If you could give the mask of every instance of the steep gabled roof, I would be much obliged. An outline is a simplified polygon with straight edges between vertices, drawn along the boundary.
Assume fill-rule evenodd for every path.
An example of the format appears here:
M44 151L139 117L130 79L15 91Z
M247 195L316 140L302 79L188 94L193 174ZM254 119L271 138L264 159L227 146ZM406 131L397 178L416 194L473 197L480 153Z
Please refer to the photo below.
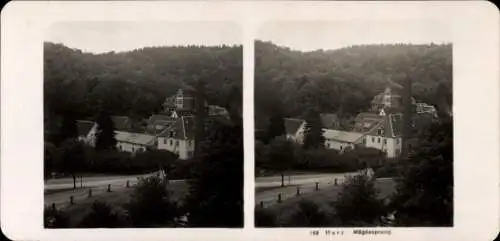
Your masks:
M87 136L91 129L94 127L95 123L96 122L84 120L77 120L77 126L78 136Z
M362 112L364 113L359 113L357 117L355 119L355 124L354 131L364 133L368 132L373 129L376 125L384 121L384 117L374 113Z
M147 121L147 123L146 132L155 135L159 133L176 122L176 119L172 117L165 115L151 115Z
M351 143L355 143L365 135L363 133L353 132L335 130L329 129L325 129L323 133L323 137L324 136L326 140L332 139L340 142Z
M395 113L393 114L389 114L384 117L383 121L380 122L373 126L367 133L367 134L371 135L388 137L389 138L393 138L400 137L402 136L403 120L403 114L399 113Z
M285 118L284 120L286 132L286 134L293 135L295 135L298 130L303 123L305 123L305 120L301 119L293 118Z
M191 140L194 139L194 134L195 136L194 130L195 128L194 117L190 116L183 116L176 120L176 122L162 131L159 135L159 137L167 137L177 139L187 140Z
M385 132L385 136L388 137L398 137L402 136L403 128L403 114L399 113L395 113L397 114L389 114L386 119L387 123L386 122L387 129Z
M146 145L150 146L154 145L154 136L146 134L136 133L127 132L121 131L115 131L115 139L119 142L123 142L135 144L140 145Z
M338 121L338 117L336 114L332 113L323 113L319 115L321 116L320 117L323 128L331 129L336 128L336 124Z
M111 118L114 124L115 129L120 131L127 130L131 128L131 122L129 117L123 116L111 116Z
M167 115L153 115L149 117L148 122L147 120L148 125L155 125L159 123L167 123L172 122L172 123L176 121L176 119Z

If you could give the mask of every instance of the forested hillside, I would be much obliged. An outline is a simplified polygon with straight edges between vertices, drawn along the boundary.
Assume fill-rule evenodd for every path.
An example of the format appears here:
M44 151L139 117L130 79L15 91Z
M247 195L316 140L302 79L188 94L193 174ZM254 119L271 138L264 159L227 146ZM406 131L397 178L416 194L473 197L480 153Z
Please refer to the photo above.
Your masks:
M449 111L452 104L452 44L441 45L431 44L426 45L394 44L367 45L353 46L335 50L306 52L295 51L285 47L278 46L270 42L256 41L255 46L255 106L256 124L257 128L264 128L268 120L273 113L280 111L287 116L300 116L309 108L318 108L320 111L338 113L343 119L367 109L374 96L382 91L391 82L402 84L408 77L412 82L413 96L419 101L434 105L441 111Z
M76 49L71 49L61 44L44 43L44 98L45 122L50 125L54 123L53 119L68 110L73 111L77 118L84 119L93 118L97 111L102 108L114 115L125 115L137 118L144 118L155 112L159 111L165 98L175 93L177 89L185 85L192 85L199 80L206 82L207 98L210 103L226 107L229 102L234 106L241 105L242 81L242 47L225 46L211 47L196 46L176 47L149 47L127 52L98 54L86 53Z

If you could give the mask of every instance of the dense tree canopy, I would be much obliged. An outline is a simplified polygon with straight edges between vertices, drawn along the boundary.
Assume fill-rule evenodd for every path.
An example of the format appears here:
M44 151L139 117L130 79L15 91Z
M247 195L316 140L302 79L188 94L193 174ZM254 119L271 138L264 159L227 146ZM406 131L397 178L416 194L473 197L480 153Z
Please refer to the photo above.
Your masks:
M412 80L413 95L416 99L437 106L438 110L447 111L451 107L452 71L452 48L451 44L441 45L432 44L422 45L398 44L365 45L348 47L335 50L306 52L295 51L285 47L281 47L268 42L257 41L255 45L255 102L256 124L259 129L265 127L270 116L278 110L282 111L288 116L302 116L308 107L316 107L322 112L334 112L346 119L360 111L366 110L374 96L383 91L389 82L400 83L408 77Z
M398 225L405 226L453 226L453 129L452 120L449 119L433 125L425 132L422 138L418 141L416 146L412 146L408 157L401 169L401 178L398 179L397 194L393 199L392 204L397 214L396 214Z
M61 44L44 43L44 98L45 122L47 127L51 127L58 118L67 110L75 110L75 119L92 119L96 114L96 110L103 109L109 111L111 115L120 115L135 116L144 118L155 112L160 111L165 98L172 95L181 87L194 84L198 79L207 82L207 100L211 103L223 106L227 104L228 97L232 94L234 89L241 89L242 83L242 46L231 47L227 46L205 47L201 46L171 47L149 47L127 52L95 54L83 52L77 49L71 49Z
M219 122L215 121L211 123L201 147L201 155L195 158L196 162L192 166L194 178L189 181L190 187L189 194L185 202L185 207L188 214L189 226L196 227L243 227L243 131L242 122L239 120L232 123Z

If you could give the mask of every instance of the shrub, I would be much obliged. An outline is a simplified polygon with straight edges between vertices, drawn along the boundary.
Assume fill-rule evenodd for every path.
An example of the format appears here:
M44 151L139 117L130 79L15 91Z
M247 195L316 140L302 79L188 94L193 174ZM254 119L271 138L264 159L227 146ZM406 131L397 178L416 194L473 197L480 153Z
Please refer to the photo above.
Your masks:
M298 210L293 213L284 223L284 226L293 227L316 227L328 225L331 221L330 216L327 211L323 209L316 203L312 201L306 199L302 199L298 204Z
M69 218L66 213L60 210L50 207L46 207L44 210L44 227L47 228L68 228L69 226Z
M172 202L170 195L167 189L167 182L159 177L152 176L140 179L140 180L130 198L130 202L125 205L125 208L132 223L136 227L172 226L175 226L175 220L180 214L176 203Z
M375 189L374 184L374 180L365 175L360 175L349 178L343 186L341 191L336 201L332 203L341 226L375 226L380 224L380 217L384 215L385 213L383 202L377 198L378 194L378 190Z
M85 216L80 223L79 227L88 228L113 228L126 226L126 223L123 217L122 217L112 210L112 209L107 203L99 201L95 201L92 206L90 213Z
M258 227L275 227L277 224L277 217L275 213L268 209L260 208L256 208L255 211L255 226Z

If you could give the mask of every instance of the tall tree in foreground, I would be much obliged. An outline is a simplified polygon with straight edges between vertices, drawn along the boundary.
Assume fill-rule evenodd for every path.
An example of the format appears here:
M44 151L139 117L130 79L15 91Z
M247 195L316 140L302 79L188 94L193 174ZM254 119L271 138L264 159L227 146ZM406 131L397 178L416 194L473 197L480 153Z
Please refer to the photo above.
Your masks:
M313 109L309 109L306 114L306 122L304 130L304 143L303 147L306 149L324 148L324 143L325 139L323 135L323 131L322 126L320 115L318 110Z
M75 139L68 139L60 145L60 151L57 152L60 153L59 162L60 169L64 172L69 174L72 176L74 185L73 188L76 189L76 179L77 173L82 171L85 166L85 155L84 148L82 143Z
M113 122L109 114L105 111L101 111L98 115L96 120L98 128L97 129L96 140L96 144L95 146L96 150L112 150L116 148L115 127Z
M213 121L210 126L207 132L207 136L202 143L200 155L195 158L197 162L194 171L194 178L189 182L190 186L190 190L185 202L188 215L188 220L189 226L196 227L243 227L243 129L240 121L231 124Z
M279 171L281 178L281 187L284 187L284 175L285 171L289 169L293 165L294 155L294 151L292 143L288 140L287 140L285 136L279 136L272 140L268 146L268 159L270 167L275 170Z
M407 226L453 226L453 132L452 119L450 118L433 125L427 131L416 146L412 146L413 153L410 149L408 159L405 161L401 176L398 181L397 192L391 204L396 212L396 225Z
M286 132L285 126L284 119L282 115L278 113L278 114L273 115L270 119L267 132L267 143L268 143L274 139L275 137L285 135L285 130Z

